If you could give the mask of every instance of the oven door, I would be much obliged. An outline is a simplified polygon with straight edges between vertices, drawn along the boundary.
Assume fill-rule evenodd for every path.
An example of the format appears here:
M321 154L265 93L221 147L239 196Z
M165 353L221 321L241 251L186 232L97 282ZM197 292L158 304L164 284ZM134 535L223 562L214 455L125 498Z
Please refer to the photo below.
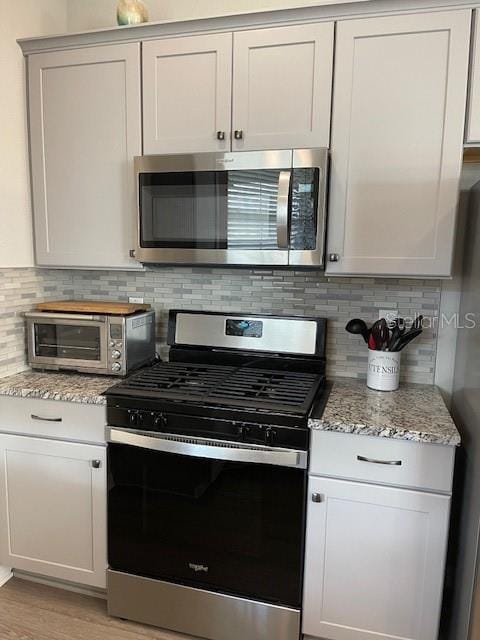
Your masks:
M142 262L254 265L287 265L293 249L296 264L322 264L324 237L324 189L318 182L325 179L323 168L327 154L326 149L314 150L287 150L179 156L147 156L134 159L138 189L139 219L138 242L136 257Z
M108 550L110 568L114 570L272 603L300 607L304 542L306 480L306 453L235 444L227 442L162 435L154 437L109 427L108 432Z
M27 313L28 354L30 366L90 371L107 370L107 331L108 325L107 318L103 316L95 316L70 314Z

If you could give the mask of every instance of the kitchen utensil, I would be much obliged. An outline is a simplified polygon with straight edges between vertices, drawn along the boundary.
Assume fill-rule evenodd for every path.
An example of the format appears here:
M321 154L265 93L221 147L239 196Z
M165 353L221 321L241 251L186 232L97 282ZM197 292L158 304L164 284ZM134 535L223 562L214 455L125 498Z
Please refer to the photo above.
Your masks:
M369 338L368 342L368 346L370 350L376 350L376 344L375 339L372 333L371 332Z
M410 342L421 334L423 330L420 328L412 330L405 334L399 339L399 343L395 351L402 351Z
M347 323L346 327L346 331L352 334L362 335L367 345L369 340L370 332L366 324L363 320L359 319L352 319Z
M388 347L388 351L395 351L394 347L400 337L405 333L406 329L405 323L403 318L396 318L393 329L391 330L391 334Z
M390 334L386 320L383 318L374 323L371 332L375 342L375 350L384 350L387 346L390 338Z
M422 328L423 318L424 318L423 315L419 315L421 316L417 316L412 324L411 330L412 329L417 329Z

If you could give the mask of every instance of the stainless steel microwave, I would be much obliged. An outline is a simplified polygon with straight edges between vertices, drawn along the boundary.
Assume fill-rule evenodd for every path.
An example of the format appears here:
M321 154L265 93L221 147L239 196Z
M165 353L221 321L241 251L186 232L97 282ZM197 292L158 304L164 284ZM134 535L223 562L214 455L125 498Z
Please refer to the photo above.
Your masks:
M145 156L135 158L138 204L138 237L135 256L140 262L169 264L290 265L321 267L324 262L328 152L327 148L251 152L207 153L190 155Z
M58 370L72 370L77 372L124 376L136 369L153 361L155 357L155 311L147 311L124 316L114 315L92 315L76 313L26 312L27 326L28 356L29 365L35 369Z

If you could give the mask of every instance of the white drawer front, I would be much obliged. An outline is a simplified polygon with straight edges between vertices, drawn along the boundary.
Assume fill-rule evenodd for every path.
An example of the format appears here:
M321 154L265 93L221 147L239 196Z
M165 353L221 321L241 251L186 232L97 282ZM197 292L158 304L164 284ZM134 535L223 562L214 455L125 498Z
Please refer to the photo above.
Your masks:
M350 434L312 430L310 469L310 474L349 479L381 484L416 488L447 493L451 493L455 451L454 447L448 446Z
M39 437L46 437L91 443L105 444L106 409L105 405L95 405L58 401L5 396L0 396L0 431Z

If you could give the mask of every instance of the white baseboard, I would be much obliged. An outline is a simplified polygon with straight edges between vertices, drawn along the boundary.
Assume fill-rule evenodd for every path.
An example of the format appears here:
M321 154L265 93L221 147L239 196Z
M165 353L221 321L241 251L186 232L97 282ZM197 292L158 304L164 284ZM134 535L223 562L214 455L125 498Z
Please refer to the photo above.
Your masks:
M81 594L102 599L106 599L106 591L103 589L81 585L57 579L51 578L16 570L13 570L14 577L32 582Z
M12 570L8 568L4 567L0 567L0 587L4 586L13 576Z

